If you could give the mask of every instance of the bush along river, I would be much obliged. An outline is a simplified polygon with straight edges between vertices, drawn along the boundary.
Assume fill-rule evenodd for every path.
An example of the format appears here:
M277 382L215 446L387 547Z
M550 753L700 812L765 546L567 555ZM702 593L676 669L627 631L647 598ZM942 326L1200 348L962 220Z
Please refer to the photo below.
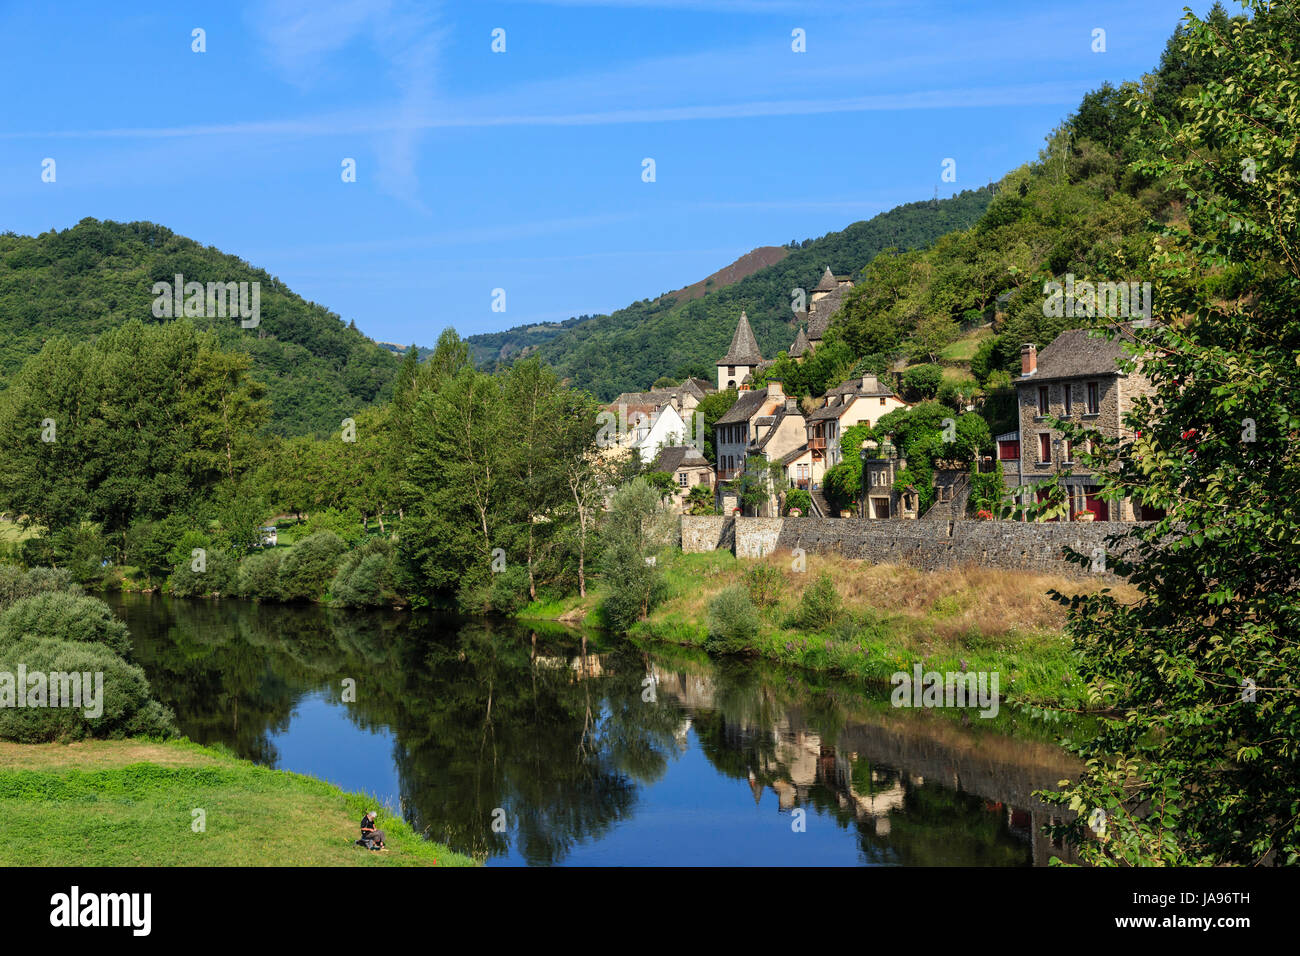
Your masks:
M305 773L374 797L403 815L417 831L492 865L1045 865L1053 855L1072 858L1040 833L1050 811L1031 794L1073 773L1068 755L1052 742L1060 728L1046 729L1004 708L995 720L980 719L977 711L894 709L884 689L757 661L712 661L700 653L511 622L447 619L396 612L347 612L318 607L176 599L151 594L120 594L108 599L130 628L136 657L185 736L268 766Z

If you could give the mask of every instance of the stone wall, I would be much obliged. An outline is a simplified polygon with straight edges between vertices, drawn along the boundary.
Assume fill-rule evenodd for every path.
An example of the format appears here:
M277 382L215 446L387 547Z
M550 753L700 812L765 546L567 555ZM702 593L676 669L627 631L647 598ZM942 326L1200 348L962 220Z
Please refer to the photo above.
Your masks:
M683 552L694 553L734 549L734 518L721 516L697 516L683 515L681 521L681 545Z
M867 521L808 516L795 518L683 517L683 551L707 551L730 546L740 558L758 558L775 551L790 552L797 548L809 553L832 553L873 563L898 563L926 570L972 565L1084 575L1090 573L1065 560L1061 547L1069 546L1088 555L1105 548L1105 537L1134 528L1131 522L1026 523L1009 521ZM723 522L731 524L724 532Z

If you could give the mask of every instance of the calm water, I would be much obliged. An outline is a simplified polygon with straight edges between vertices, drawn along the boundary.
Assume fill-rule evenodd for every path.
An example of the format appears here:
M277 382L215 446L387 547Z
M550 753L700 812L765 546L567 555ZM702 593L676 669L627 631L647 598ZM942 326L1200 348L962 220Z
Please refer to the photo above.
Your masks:
M496 623L451 621L400 614L122 595L111 600L131 629L135 652L160 698L175 711L181 732L200 743L223 743L241 756L371 794L431 837L495 865L599 864L656 865L1042 865L1057 851L1039 832L1047 811L1030 794L1070 773L1065 757L1042 732L1019 726L1006 711L995 722L889 707L885 692L762 663L712 663L702 655L657 648L649 652L614 639L591 637Z

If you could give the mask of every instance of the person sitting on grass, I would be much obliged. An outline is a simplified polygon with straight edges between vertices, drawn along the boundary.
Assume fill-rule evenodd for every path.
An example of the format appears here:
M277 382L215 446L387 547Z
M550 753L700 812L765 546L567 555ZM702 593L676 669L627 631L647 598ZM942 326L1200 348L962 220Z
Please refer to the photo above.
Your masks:
M375 828L376 812L371 810L364 815L361 822L361 842L366 843L377 849L386 850L384 832Z

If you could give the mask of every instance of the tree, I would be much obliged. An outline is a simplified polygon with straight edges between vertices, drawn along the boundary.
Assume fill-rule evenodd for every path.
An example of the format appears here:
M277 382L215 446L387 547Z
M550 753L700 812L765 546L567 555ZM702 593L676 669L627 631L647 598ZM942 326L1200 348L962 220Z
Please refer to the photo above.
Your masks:
M667 587L657 561L658 555L670 542L675 524L672 514L666 510L658 491L645 478L637 478L615 491L603 535L605 543L602 560L605 579L609 590L602 607L606 622L615 629L626 631L637 621L645 619L653 608L666 595Z
M1300 15L1294 2L1251 2L1252 21L1205 22L1188 13L1178 48L1186 63L1217 64L1196 95L1180 100L1172 122L1147 95L1133 101L1150 133L1143 145L1143 171L1172 183L1187 196L1187 217L1167 226L1151 262L1158 283L1153 297L1161 324L1137 331L1131 368L1139 361L1154 390L1126 418L1134 437L1096 443L1103 492L1166 511L1164 518L1126 533L1105 560L1139 592L1136 600L1119 601L1110 590L1069 600L1069 625L1093 702L1119 708L1099 716L1099 730L1073 748L1086 763L1080 777L1049 797L1080 815L1058 830L1078 846L1085 862L1110 864L1295 864L1300 857L1300 643L1300 593L1295 580L1300 561L1300 418L1293 404L1300 381L1300 175L1294 153L1300 138Z

